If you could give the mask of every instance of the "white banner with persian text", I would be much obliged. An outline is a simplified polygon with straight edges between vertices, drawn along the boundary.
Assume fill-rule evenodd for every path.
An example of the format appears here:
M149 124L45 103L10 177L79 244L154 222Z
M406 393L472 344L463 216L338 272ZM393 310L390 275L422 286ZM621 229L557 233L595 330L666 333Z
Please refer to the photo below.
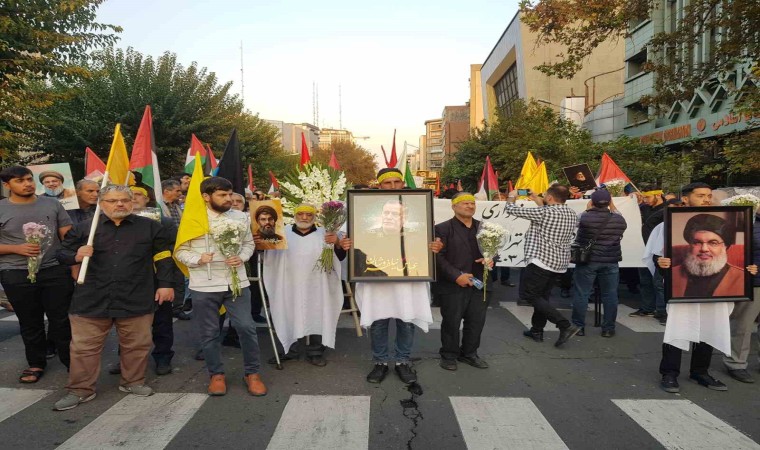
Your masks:
M478 201L474 218L481 221L493 221L503 226L509 233L505 246L500 250L499 254L501 261L496 265L508 267L524 267L526 263L524 255L524 237L529 225L529 221L511 215L505 211L505 202L489 201ZM627 222L627 227L621 242L623 258L619 267L644 267L642 260L644 245L641 233L641 218L638 205L634 198L626 197L616 197L613 202ZM434 220L436 224L440 223L453 217L450 200L436 199L434 203ZM567 201L567 205L579 214L586 210L589 200L585 199ZM526 207L536 207L535 203L528 201L518 201L517 204Z

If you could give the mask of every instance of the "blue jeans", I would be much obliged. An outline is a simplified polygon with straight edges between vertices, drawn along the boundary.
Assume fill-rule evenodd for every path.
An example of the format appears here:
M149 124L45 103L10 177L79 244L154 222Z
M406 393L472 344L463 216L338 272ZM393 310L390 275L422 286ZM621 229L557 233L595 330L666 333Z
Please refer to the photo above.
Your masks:
M574 292L573 298L572 321L575 326L585 327L585 318L588 305L588 300L593 290L595 280L598 280L601 293L601 300L604 306L602 326L602 331L614 331L618 306L618 299L619 267L617 263L596 263L592 263L576 265L573 276Z
M386 363L390 361L388 350L388 328L391 319L381 319L373 322L370 328L370 337L374 363ZM405 322L400 319L394 319L396 324L395 357L396 364L409 364L411 351L414 339L414 324L409 322Z
M666 313L666 303L664 297L664 280L662 275L659 270L656 269L653 278L653 285L655 294L655 298L656 314L658 315Z
M662 280L662 276L658 274L652 275L648 268L639 268L641 303L641 309L646 312L665 313L664 288Z

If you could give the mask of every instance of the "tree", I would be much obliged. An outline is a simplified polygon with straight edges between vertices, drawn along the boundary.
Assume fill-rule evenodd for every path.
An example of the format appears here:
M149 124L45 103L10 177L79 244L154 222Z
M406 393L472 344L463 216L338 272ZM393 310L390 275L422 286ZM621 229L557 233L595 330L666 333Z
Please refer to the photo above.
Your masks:
M114 43L117 37L109 32L121 32L121 27L95 22L97 8L104 0L10 0L0 2L0 158L14 155L20 149L30 150L38 131L35 112L53 103L56 97L52 91L44 88L44 81L52 79L77 80L87 78L91 73L80 64L89 49Z
M110 147L115 123L121 123L126 143L130 146L135 136L146 104L152 105L157 152L161 173L167 175L183 171L187 149L193 132L203 143L209 143L219 158L233 127L237 126L244 163L252 162L259 181L265 181L269 169L285 169L284 154L274 128L256 116L244 111L242 102L238 96L230 93L232 82L219 84L216 75L193 63L186 67L178 63L176 55L168 52L155 59L130 49L124 50L110 48L93 54L88 69L93 73L89 79L70 82L63 80L56 81L52 89L66 98L45 110L45 121L48 127L45 139L39 144L51 154L51 162L70 162L76 176L83 163L84 148L88 146L105 157Z
M348 184L367 184L375 179L378 168L374 155L367 150L353 142L348 141L332 142L330 149L323 149L317 148L312 153L312 159L327 166L329 163L331 154L333 150L341 168L345 173Z

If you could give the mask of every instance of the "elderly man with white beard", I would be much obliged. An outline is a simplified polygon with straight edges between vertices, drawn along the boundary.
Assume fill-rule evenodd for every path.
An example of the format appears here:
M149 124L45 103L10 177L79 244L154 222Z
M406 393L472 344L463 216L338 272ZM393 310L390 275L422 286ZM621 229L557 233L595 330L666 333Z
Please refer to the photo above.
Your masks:
M299 347L309 338L305 351L306 360L317 367L326 365L324 354L325 347L334 348L337 323L343 301L339 262L345 258L346 252L339 246L336 234L327 232L323 228L315 226L316 207L308 204L301 204L294 209L295 223L285 231L288 248L284 250L265 250L263 257L263 278L269 297L273 321L279 339L286 353L281 359L285 361L299 359L302 352ZM315 267L325 245L333 246L333 271L327 272ZM256 235L255 240L262 239Z

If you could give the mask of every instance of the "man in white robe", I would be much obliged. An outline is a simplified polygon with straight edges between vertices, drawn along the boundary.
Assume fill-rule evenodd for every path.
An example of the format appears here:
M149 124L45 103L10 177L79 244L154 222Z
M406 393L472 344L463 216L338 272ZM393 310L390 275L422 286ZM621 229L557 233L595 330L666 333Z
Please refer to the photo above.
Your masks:
M361 326L369 327L374 366L366 381L373 383L381 383L389 371L388 363L395 360L395 371L403 383L408 384L418 381L416 373L412 368L410 356L414 340L414 329L415 325L427 333L429 324L433 323L430 301L429 283L417 282L385 282L379 283L357 282L355 292L355 297L361 312ZM399 169L385 168L379 171L377 178L380 189L402 189L404 185L403 176ZM395 319L396 329L395 352L394 359L389 356L389 325L391 319ZM443 248L443 244L438 240L429 244L430 251L436 253ZM341 239L341 246L348 251L352 243L350 237Z
M326 347L334 348L337 323L343 303L343 295L340 275L341 269L340 260L345 258L345 250L335 245L338 241L336 233L326 233L324 229L315 226L316 207L310 205L300 205L294 209L295 223L285 230L288 246L287 250L265 250L263 257L263 278L269 297L273 323L281 344L287 353L280 358L285 361L299 359L304 344L307 362L320 367L325 365L324 352ZM320 257L325 244L333 246L333 270L327 273L315 266ZM308 335L308 346L305 341Z

